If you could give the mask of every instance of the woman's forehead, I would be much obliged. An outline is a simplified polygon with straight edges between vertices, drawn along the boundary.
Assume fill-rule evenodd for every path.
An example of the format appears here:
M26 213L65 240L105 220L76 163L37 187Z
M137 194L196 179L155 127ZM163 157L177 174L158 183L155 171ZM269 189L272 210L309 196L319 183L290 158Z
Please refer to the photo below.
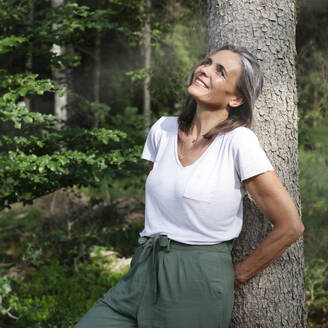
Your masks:
M242 67L242 63L241 60L240 55L232 51L228 50L221 50L215 53L210 56L209 56L215 64L218 64L224 66L227 71L241 71Z

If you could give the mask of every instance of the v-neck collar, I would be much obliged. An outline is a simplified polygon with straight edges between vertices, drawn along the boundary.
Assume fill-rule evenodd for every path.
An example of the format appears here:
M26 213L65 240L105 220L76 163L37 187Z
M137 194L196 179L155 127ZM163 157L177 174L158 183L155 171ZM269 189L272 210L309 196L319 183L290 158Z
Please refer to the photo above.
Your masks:
M186 169L190 167L195 166L206 154L212 146L217 140L218 135L215 138L211 143L199 157L192 163L188 165L184 166L182 164L178 156L178 122L176 125L176 129L174 137L174 152L175 156L178 166L182 168L182 169Z

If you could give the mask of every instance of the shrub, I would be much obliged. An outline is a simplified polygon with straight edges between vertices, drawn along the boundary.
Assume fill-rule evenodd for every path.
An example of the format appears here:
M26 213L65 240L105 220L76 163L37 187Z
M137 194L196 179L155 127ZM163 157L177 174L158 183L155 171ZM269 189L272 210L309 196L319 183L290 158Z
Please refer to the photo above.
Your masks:
M122 272L113 272L108 268L103 271L102 266L107 259L100 260L98 255L89 261L81 262L74 268L72 268L61 265L57 259L52 260L38 268L27 273L21 281L16 279L2 278L2 286L8 286L10 281L10 289L13 293L7 297L5 307L12 306L13 314L19 319L14 319L2 311L3 318L0 324L18 327L44 327L51 328L60 327L65 328L72 327L85 312L115 284L126 270Z
M310 262L306 265L306 301L308 309L309 321L310 327L328 327L328 262L322 259L318 259Z

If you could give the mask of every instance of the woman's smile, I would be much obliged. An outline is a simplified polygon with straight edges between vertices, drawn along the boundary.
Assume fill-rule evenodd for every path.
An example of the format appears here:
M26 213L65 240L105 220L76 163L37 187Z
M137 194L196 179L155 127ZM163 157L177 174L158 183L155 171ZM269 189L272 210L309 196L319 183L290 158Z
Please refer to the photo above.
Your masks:
M208 90L208 87L206 83L199 77L197 77L194 81L193 83L196 85L200 86L204 88L207 88Z

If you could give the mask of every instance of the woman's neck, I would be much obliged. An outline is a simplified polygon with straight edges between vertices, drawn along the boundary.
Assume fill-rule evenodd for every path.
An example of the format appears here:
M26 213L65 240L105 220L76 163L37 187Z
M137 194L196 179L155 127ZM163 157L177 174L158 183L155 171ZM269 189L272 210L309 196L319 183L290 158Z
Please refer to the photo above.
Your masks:
M198 136L203 135L213 128L214 127L228 118L228 112L226 109L214 110L207 110L198 105L197 106L196 111L191 127L190 133L194 136Z

